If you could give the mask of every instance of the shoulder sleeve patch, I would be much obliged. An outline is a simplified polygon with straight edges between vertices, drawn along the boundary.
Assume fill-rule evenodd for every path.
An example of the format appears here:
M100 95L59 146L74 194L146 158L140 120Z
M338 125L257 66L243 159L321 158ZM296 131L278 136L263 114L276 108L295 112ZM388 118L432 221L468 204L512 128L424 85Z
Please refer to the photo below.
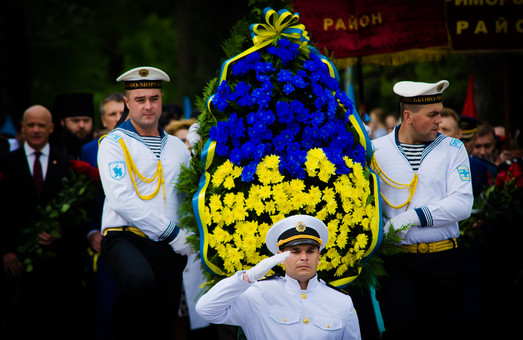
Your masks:
M458 173L462 181L469 181L471 180L471 176L469 167L465 165L461 165L457 167L457 169Z
M450 140L450 146L452 146L458 148L458 149L462 147L463 146L463 142L455 138L452 138L451 142Z
M127 170L126 163L123 161L113 161L108 164L109 168L110 175L113 179L118 180L120 180L125 177L126 173L126 168Z
M117 142L122 138L119 134L114 131L112 132L110 132L106 137L116 142Z

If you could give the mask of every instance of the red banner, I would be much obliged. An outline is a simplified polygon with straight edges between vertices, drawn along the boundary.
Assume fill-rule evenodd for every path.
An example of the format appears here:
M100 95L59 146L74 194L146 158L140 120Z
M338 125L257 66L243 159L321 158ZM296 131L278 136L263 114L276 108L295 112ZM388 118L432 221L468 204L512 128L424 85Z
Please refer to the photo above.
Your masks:
M294 10L300 14L300 22L304 24L312 39L322 52L324 47L336 58L348 58L440 46L448 46L448 38L445 25L444 2L440 0L393 0L389 1L377 0L331 0L327 1L309 0L295 0L293 4Z
M447 24L452 43L452 49L457 51L476 50L515 50L523 49L523 0L446 0L447 10L448 24Z

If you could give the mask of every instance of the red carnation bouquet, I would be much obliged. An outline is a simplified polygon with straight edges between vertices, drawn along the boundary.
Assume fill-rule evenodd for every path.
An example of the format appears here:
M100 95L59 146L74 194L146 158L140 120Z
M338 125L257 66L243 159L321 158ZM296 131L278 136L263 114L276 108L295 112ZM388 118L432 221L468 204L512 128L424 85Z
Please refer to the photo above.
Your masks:
M74 228L79 229L84 222L88 221L90 203L93 201L96 194L101 188L100 178L98 169L83 161L74 160L70 160L69 165L71 172L70 176L62 178L62 190L56 192L54 197L44 206L38 206L35 220L31 228L25 231L25 235L26 243L17 248L17 252L23 262L27 272L31 272L34 268L34 264L40 259L54 256L52 248L42 246L39 242L39 235L43 232L49 233L56 241L62 237L64 232L74 232Z
M475 199L471 216L460 223L460 227L461 235L467 239L472 238L477 238L481 233L481 226L486 223L493 222L499 223L502 221L508 223L513 223L523 216L522 202L523 196L523 173L521 165L518 161L510 161L505 163L498 168L498 172L495 178L494 183L484 189L479 196Z

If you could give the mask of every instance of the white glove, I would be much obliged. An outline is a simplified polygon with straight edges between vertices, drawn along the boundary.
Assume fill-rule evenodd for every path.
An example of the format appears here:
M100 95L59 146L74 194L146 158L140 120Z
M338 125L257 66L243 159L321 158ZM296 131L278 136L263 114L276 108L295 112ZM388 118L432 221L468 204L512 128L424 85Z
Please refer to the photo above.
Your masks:
M187 232L183 229L181 227L177 235L174 240L169 243L175 252L181 255L187 256L191 254L196 253L192 249L189 243L186 242L186 237L191 235L194 233L190 232Z
M372 134L371 133L371 129L368 125L364 124L365 129L368 135Z
M397 230L403 227L408 227L398 232L397 235L404 239L407 232L413 226L420 225L420 221L417 213L413 210L409 210L394 217L388 221L384 227L384 234L388 233L390 228Z
M282 262L290 256L290 250L282 253L276 254L270 257L263 260L255 266L247 270L245 273L249 279L250 282L252 283L260 279L266 275L269 270L278 264Z
M195 123L190 126L188 134L186 135L186 139L193 148L194 144L198 143L200 139L200 135L197 132L199 128L199 124L197 123Z

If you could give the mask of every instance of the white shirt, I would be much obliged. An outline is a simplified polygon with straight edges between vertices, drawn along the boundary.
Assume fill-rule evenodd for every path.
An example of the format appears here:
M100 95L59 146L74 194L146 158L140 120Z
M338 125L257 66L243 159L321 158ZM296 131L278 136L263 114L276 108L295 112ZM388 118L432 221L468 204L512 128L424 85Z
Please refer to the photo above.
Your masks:
M398 125L394 131L385 136L372 141L374 152L374 156L379 166L388 177L397 182L404 184L410 183L417 172L418 178L418 183L408 209L416 211L418 219L412 222L416 225L410 228L401 244L410 244L426 242L435 242L458 237L459 231L458 222L470 216L473 200L469 160L468 155L463 143L457 139L438 134L434 141L428 144L423 152L418 170L414 172L397 139ZM380 191L392 205L398 206L406 202L409 196L409 188L398 189L388 185L380 176ZM392 208L384 200L382 206L385 216L391 218L406 211L405 207L398 209Z
M248 340L258 339L262 340L271 339L361 339L358 318L354 309L351 298L347 295L327 286L315 277L310 280L306 290L301 290L299 282L287 276L249 283L242 280L243 270L230 277L219 282L205 294L201 297L196 306L196 310L203 318L212 323L236 325L241 326Z
M40 149L41 154L39 158L42 168L42 177L45 182L48 166L50 151L50 147L48 142L41 151ZM34 170L35 152L33 148L29 146L27 142L24 142L24 148L26 155L31 175L33 175Z
M186 145L179 139L161 131L161 150L159 160L139 135L129 120L117 128L113 130L101 141L98 154L98 164L102 183L106 197L104 203L101 230L111 227L132 226L140 229L152 240L157 241L168 239L173 232L178 221L178 210L182 200L181 196L174 187L181 169L181 165L189 166L190 153ZM165 202L162 186L154 198L147 200L143 200L138 196L131 180L123 150L119 142L122 138L139 172L147 178L152 178L157 170L157 164L160 159L163 168L165 195ZM156 180L151 183L146 183L136 177L136 181L139 192L143 195L147 195L153 192L158 184Z

